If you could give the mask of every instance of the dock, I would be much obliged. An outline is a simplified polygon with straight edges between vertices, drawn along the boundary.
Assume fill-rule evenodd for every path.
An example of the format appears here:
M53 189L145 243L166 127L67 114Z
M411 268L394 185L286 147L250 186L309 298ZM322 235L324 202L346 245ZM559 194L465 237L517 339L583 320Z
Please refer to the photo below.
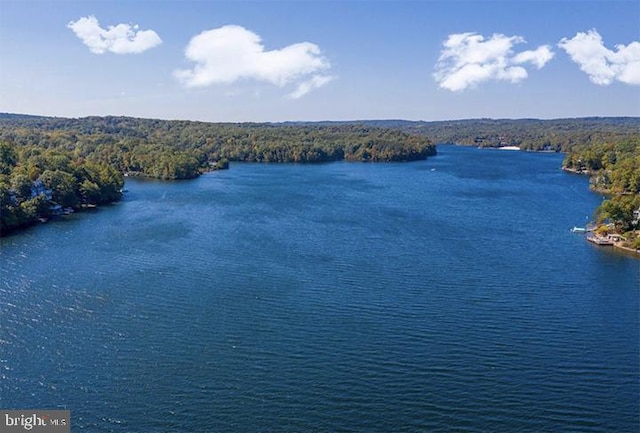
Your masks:
M598 245L605 246L613 246L614 242L611 238L607 237L591 236L587 236L587 240Z
M638 256L640 256L640 248L634 248L625 245L625 238L619 234L608 234L604 236L601 236L593 234L590 234L585 238L589 241L597 245L602 246L610 246L633 253Z

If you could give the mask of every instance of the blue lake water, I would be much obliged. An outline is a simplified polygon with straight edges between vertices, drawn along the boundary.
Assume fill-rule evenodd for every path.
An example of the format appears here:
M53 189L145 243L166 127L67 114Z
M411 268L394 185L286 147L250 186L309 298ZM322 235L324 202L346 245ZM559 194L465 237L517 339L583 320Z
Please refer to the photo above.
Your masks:
M602 198L588 191L588 179L559 171L562 156L441 146L438 156L416 163L292 165L232 164L231 169L173 183L129 180L123 202L42 225L1 240L0 333L0 408L70 408L73 431L102 432L570 432L637 432L639 424L640 261L626 254L591 245L569 228L584 224Z

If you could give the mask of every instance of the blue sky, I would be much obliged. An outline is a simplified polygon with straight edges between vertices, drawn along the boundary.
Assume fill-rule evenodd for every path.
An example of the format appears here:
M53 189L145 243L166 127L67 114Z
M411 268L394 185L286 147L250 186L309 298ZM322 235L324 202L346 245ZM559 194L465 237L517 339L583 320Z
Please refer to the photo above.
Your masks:
M94 115L124 115L136 117L214 121L262 121L383 119L438 120L472 118L550 118L596 116L640 116L640 1L568 1L187 1L154 0L124 1L58 1L0 0L0 112L9 112L74 117Z

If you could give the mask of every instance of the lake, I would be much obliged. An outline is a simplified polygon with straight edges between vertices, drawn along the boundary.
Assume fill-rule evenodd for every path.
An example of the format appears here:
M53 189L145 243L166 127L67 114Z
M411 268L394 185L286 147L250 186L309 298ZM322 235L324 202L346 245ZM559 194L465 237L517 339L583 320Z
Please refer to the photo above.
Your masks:
M640 262L627 254L592 245L569 228L583 225L603 198L589 191L587 178L561 172L562 156L438 145L439 155L415 163L241 164L188 181L165 182L128 179L122 202L44 224L1 240L0 333L0 408L70 408L73 431L102 432L569 432L637 432L639 423Z

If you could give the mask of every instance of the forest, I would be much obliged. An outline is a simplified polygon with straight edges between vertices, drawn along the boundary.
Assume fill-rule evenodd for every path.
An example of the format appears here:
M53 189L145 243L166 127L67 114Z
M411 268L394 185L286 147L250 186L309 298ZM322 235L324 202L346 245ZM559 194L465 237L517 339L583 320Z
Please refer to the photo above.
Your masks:
M73 151L76 156L107 163L124 173L164 179L177 179L195 177L202 171L230 161L255 162L324 162L344 160L353 161L408 161L419 160L435 154L435 146L427 138L394 129L353 124L329 125L300 125L257 123L212 123L188 121L173 121L124 117L90 117L78 119L46 118L27 116L0 116L0 140L18 146L33 146L63 148Z

